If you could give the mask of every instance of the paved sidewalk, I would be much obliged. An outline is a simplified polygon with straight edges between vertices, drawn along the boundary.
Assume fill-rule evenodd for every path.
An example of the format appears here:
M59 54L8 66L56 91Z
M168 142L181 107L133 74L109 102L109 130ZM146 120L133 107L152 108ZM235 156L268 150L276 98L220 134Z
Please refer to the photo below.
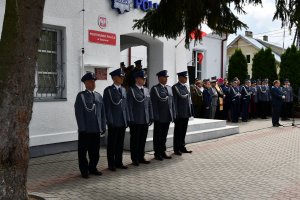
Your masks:
M194 200L205 199L278 199L282 200L293 199L300 199L300 128L288 126L292 122L285 122L287 127L275 128L269 128L271 124L270 120L257 120L239 124L241 134L204 142L187 145L193 150L193 154L185 154L181 156L173 156L173 159L161 161L152 160L150 165L141 165L137 167L132 166L128 152L125 152L124 163L128 165L130 169L113 172L107 171L106 154L105 150L101 148L101 155L99 169L103 172L103 176L99 177L93 176L89 179L82 179L78 171L77 152L68 153L31 159L28 176L28 188L30 193L39 195L48 199L75 199L82 200L86 199L93 200L107 199L134 200L138 199L147 200L189 199ZM146 155L148 159L153 159L152 151Z

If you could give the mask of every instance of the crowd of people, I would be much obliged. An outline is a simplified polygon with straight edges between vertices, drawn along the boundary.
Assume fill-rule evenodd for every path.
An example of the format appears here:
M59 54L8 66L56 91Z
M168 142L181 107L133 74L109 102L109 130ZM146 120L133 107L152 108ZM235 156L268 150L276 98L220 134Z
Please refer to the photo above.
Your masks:
M247 79L242 85L237 77L230 82L226 79L213 77L210 79L200 80L196 79L194 84L190 86L192 100L196 118L218 119L230 121L233 123L238 123L240 118L242 122L246 122L250 119L254 119L258 118L267 119L267 117L272 115L273 105L277 101L272 97L276 94L271 90L276 87L275 84L278 85L278 80L271 85L268 79L256 80ZM293 117L293 106L294 98L293 89L288 79L285 79L283 85L278 88L281 93L282 102L280 106L280 114L283 120L288 120Z
M180 156L184 153L193 153L184 146L189 117L227 120L236 123L241 119L246 122L251 118L261 117L265 119L273 109L273 126L279 126L279 118L277 119L283 105L282 118L286 120L292 116L293 90L288 80L285 80L284 87L279 87L280 81L274 81L274 86L270 87L267 79L261 80L247 80L242 85L237 77L229 83L226 79L213 77L209 80L197 80L188 88L188 71L177 72L178 82L172 86L167 85L169 75L166 69L156 73L158 82L150 90L146 86L147 75L139 60L135 62L136 67L130 66L126 68L122 62L121 67L109 73L114 83L103 90L103 95L94 91L96 78L94 73L88 72L81 79L85 86L86 90L78 93L75 103L75 112L78 128L78 152L79 168L83 178L89 178L90 174L99 175L103 174L96 168L99 161L100 136L107 131L107 153L108 169L112 171L119 169L128 169L123 163L123 148L126 128L130 128L130 149L132 164L136 166L150 163L145 157L145 147L149 126L154 125L153 138L154 158L160 161L173 158L166 151L166 144L170 123L174 123L173 151L175 155Z

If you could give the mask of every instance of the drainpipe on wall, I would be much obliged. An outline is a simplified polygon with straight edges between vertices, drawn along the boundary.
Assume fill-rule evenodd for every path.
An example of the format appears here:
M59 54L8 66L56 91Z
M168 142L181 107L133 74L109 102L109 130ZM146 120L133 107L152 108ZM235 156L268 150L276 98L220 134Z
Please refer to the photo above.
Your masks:
M221 42L221 76L223 79L224 72L223 74L224 70L224 42L227 41L228 37L228 36L227 32L226 35L225 39L222 39Z

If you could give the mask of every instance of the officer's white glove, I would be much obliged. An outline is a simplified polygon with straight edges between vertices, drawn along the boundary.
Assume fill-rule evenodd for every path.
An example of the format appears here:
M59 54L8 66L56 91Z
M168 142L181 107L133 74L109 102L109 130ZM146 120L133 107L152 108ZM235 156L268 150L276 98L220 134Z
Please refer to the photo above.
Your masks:
M286 98L284 94L282 97L282 99L285 99Z

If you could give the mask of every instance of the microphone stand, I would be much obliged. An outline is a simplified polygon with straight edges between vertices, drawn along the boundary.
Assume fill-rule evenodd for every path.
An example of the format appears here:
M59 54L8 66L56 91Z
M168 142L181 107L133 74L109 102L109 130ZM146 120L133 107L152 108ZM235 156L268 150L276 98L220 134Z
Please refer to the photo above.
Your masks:
M300 128L300 127L296 126L300 124L296 124L295 121L295 108L297 104L293 102L292 107L292 126L295 127ZM297 97L297 95L293 94L291 94L295 97ZM299 99L298 101L300 102Z

